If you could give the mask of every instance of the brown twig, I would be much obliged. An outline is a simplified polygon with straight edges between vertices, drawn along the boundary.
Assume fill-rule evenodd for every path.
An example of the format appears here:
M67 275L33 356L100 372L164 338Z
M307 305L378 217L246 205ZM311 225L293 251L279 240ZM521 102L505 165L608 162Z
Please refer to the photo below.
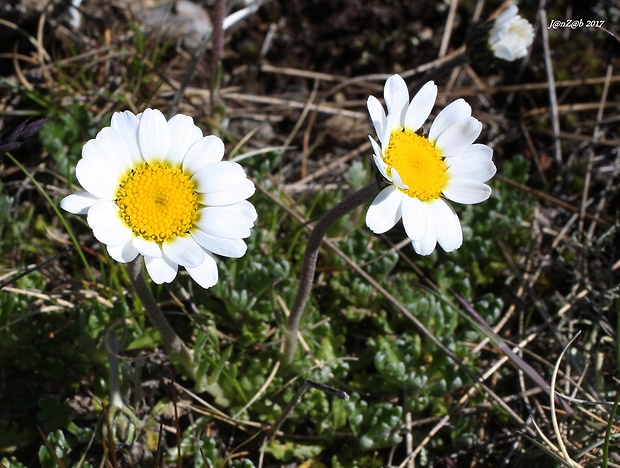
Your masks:
M303 396L310 388L314 388L323 392L341 399L345 401L349 399L349 395L345 392L335 388L307 378L303 385L299 389L291 400L284 409L278 420L268 431L265 438L265 443L269 443L273 440L279 429L295 406L301 402Z

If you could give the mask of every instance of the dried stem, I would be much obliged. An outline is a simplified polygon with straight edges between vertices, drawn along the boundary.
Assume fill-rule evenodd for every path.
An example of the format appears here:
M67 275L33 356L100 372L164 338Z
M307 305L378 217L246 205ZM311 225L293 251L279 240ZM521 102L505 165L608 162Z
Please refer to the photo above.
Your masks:
M428 70L416 83L409 91L412 98L422 87L425 84L429 81L434 80L458 66L468 63L469 57L466 52L461 52L456 55L435 68ZM464 50L464 47L460 48Z

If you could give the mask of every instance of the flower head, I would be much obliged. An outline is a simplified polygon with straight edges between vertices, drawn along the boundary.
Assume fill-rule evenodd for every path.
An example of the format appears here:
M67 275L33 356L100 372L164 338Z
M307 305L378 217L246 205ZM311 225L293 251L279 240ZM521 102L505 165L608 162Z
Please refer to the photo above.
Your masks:
M488 43L497 58L508 61L513 61L527 56L527 49L531 46L534 36L534 30L532 25L525 19L518 15L518 7L515 5L510 5L496 18L491 29L489 34Z
M471 115L471 108L462 98L451 103L438 114L426 137L419 131L433 108L437 94L437 87L432 81L425 84L410 102L406 84L400 75L393 75L386 81L384 93L387 110L387 116L378 99L371 95L368 100L368 109L380 143L369 137L374 151L373 159L382 175L389 183L374 200L367 213L366 224L373 232L380 234L389 230L402 218L405 230L416 252L424 256L432 253L437 243L447 252L460 248L463 239L461 226L455 211L446 199L465 204L475 204L488 199L492 190L485 183L497 172L492 159L492 149L482 144L473 144L481 132L482 124Z
M82 156L76 167L76 176L85 191L66 196L60 206L71 213L85 214L95 237L106 246L111 257L120 262L129 262L142 254L149 275L158 284L171 282L176 276L179 265L183 266L197 283L206 289L217 282L218 274L214 254L230 257L242 257L248 248L243 240L248 237L257 217L255 207L247 200L256 189L239 164L223 160L225 144L216 136L204 136L191 117L179 114L167 121L159 110L146 109L142 114L135 115L128 111L113 114L110 126L103 129L83 147Z

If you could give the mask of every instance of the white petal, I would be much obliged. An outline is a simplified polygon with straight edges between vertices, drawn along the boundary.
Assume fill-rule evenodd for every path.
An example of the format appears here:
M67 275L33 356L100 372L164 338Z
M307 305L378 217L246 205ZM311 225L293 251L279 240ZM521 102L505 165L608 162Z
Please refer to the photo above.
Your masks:
M172 282L176 277L178 269L178 264L170 260L164 256L156 258L154 257L145 257L145 264L149 275L155 283L159 284Z
M404 190L408 189L409 187L403 183L401 178L398 172L395 168L391 168L391 175L392 183L396 186Z
M138 137L139 145L143 159L148 162L152 160L159 161L164 160L168 153L170 144L170 138L167 121L163 115L159 110L146 109L141 116L138 132Z
M173 164L181 164L189 149L192 145L202 137L202 132L194 124L193 119L189 116L177 114L167 122L169 134L172 142L168 150L167 161Z
M493 150L489 147L485 145L481 144L473 144L468 147L463 149L461 152L447 156L446 157L446 163L448 167L452 166L458 162L473 160L486 160L491 161L493 154Z
M373 124L377 136L380 140L382 137L385 129L386 119L386 115L382 105L378 99L374 96L370 96L367 102L367 106L371 120Z
M450 175L451 179L466 179L481 182L485 182L491 179L496 174L496 167L492 161L486 159L476 159L472 158L469 160L464 160L451 165L446 172Z
M60 201L60 206L61 208L71 213L80 215L87 214L89 208L100 199L91 194L87 192L79 192L74 194L69 195Z
M123 263L127 263L133 261L139 254L138 250L134 248L131 241L117 246L112 246L108 245L107 248L108 252L113 259L119 262Z
M253 223L257 220L258 216L257 212L253 204L246 200L243 200L236 204L235 205L237 211L244 216Z
M389 139L393 131L399 131L403 129L404 125L404 114L401 118L401 114L392 113L387 116L386 128L383 137L382 144L384 148L387 148L389 144Z
M84 146L82 152L83 158L96 158L104 161L109 165L113 166L117 172L122 173L127 172L132 164L130 153L122 133L121 133L110 127L104 127L98 134L96 138L88 141Z
M463 234L459 219L451 205L441 199L431 202L431 207L434 209L437 226L437 240L440 245L446 252L450 252L461 247L463 240Z
M196 230L190 234L198 244L205 249L215 254L227 257L236 258L242 257L247 252L247 246L242 239L223 238L205 233L199 230Z
M162 256L162 251L160 246L155 241L149 240L139 236L137 236L132 239L132 245L138 252L146 257L151 257L158 258Z
M202 287L206 289L216 284L218 280L218 269L214 257L206 251L204 260L198 267L186 267L187 271L194 281Z
M436 86L433 81L429 81L418 91L411 101L405 114L404 123L406 128L412 131L417 131L426 122L435 103L438 91Z
M245 200L254 194L255 190L254 183L248 179L244 179L241 183L229 189L218 192L208 193L203 195L203 204L209 206L218 206L231 205Z
M463 179L453 179L448 181L447 187L443 190L443 194L449 199L458 203L467 204L474 204L479 203L488 199L491 193L491 188L487 185L481 182Z
M258 214L254 205L250 202L246 200L243 200L235 204L239 213L241 213L248 219L254 223L258 218Z
M76 176L82 187L88 192L98 198L113 200L116 196L116 191L123 174L118 172L118 169L109 164L106 160L94 158L81 158L76 165Z
M196 224L199 230L210 235L227 238L248 238L251 232L250 229L254 225L253 221L257 218L253 218L238 204L224 206L209 206L199 211L199 218ZM248 203L249 206L253 206Z
M401 217L401 207L403 195L400 191L393 186L388 186L382 190L369 207L366 217L366 224L375 234L381 234L391 229L398 221Z
M388 148L390 143L391 135L393 130L401 130L400 125L401 124L397 124L394 128L394 126L390 126L390 122L386 119L386 124L383 135L378 137L379 138L381 142L382 148Z
M129 152L131 159L134 163L142 161L142 159L138 143L138 135L139 119L132 113L128 111L118 112L113 114L111 121L111 127L121 133Z
M473 117L469 117L459 121L446 129L439 137L436 141L436 145L440 150L443 156L447 157L452 154L455 154L471 145L478 137L482 130L482 123Z
M388 78L385 84L384 91L384 96L387 108L388 120L388 126L390 126L390 122L398 122L402 125L407 107L409 103L409 94L407 86L404 80L401 76L396 74ZM394 120L390 119L392 114Z
M449 127L460 120L471 116L471 108L467 102L462 99L458 99L451 103L440 112L435 119L430 129L428 137L429 141L435 142L440 135Z
M133 231L118 217L118 207L114 202L107 200L99 200L88 210L87 221L92 230L95 237L101 242L107 245L117 246L130 241L133 236Z
M195 142L189 149L183 162L183 169L191 174L208 165L215 163L220 162L224 156L225 146L222 140L216 136L210 135Z
M163 243L163 254L171 260L185 267L195 267L201 264L204 258L204 250L189 236L184 237L176 237L174 240Z
M246 175L244 169L238 163L229 161L224 161L213 164L209 164L201 168L192 176L192 180L197 183L196 190L201 193L209 193L218 192L231 189L246 180Z
M423 203L426 212L427 224L427 228L422 240L418 241L412 241L412 245L415 251L420 255L430 255L435 249L437 241L437 227L434 210L426 203Z
M518 8L515 4L511 4L495 19L495 23L499 23L499 24L507 22L512 20L514 16L516 16L518 12Z
M407 196L402 196L402 215L403 225L408 236L411 240L420 241L423 239L427 229L427 223L426 210L423 203L418 199Z
M383 159L375 154L373 154L373 159L377 168L378 168L383 177L391 182L392 180L391 176L387 174L387 166L384 162Z
M381 147L373 137L369 135L369 140L370 140L373 151L375 156L381 157L383 153Z
M493 51L495 56L500 59L507 61L515 61L516 57L511 48L507 45L503 43L500 43L493 46Z

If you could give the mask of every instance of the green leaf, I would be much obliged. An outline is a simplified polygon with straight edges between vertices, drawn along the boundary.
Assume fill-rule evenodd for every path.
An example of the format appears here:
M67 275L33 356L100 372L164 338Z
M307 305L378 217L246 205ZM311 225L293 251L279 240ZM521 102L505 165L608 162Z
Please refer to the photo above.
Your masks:
M269 453L277 459L281 461L302 460L311 458L320 454L324 448L319 445L314 445L292 442L280 443L275 440L264 448L265 453Z
M127 350L146 349L153 349L161 344L161 337L155 328L151 328L146 329L136 338L127 346Z

